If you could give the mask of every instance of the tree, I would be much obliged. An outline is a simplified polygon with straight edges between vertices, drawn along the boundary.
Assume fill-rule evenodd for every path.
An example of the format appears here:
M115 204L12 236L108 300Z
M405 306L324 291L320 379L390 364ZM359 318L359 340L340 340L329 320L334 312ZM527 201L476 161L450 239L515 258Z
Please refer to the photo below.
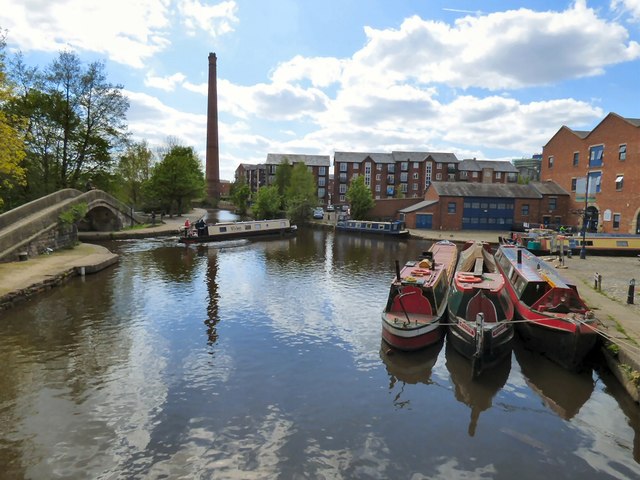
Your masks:
M153 167L151 177L146 186L145 192L155 201L158 207L171 213L181 214L185 203L204 194L205 182L201 163L192 147L173 146L159 164Z
M262 219L277 218L280 211L281 199L276 185L265 187L261 187L257 192L255 201L252 207L252 212L255 219Z
M22 164L26 155L23 136L20 131L24 123L20 118L0 109L0 212L5 204L5 198L14 187L26 184L25 171ZM5 72L5 35L0 31L0 107L4 107L13 97L13 93Z
M365 185L364 180L364 176L358 175L351 183L346 193L346 197L350 204L351 214L352 218L362 220L366 219L368 211L374 207L375 203L370 188Z
M128 203L139 206L143 202L142 193L143 184L149 180L152 166L153 154L146 141L132 143L120 158L116 172L121 177L122 181L121 189L122 193L122 200Z
M288 218L295 223L303 223L309 219L312 209L318 204L317 189L313 175L304 163L298 163L292 168L290 184L285 191L285 202Z
M18 95L12 106L13 111L30 120L24 132L27 140L27 166L29 170L28 180L34 197L62 188L71 187L80 188L83 179L110 169L114 160L113 153L124 144L126 137L126 113L129 105L120 85L107 83L104 64L99 62L92 63L85 67L75 53L62 52L44 72L26 67L18 55L12 72L14 81L18 87Z
M284 207L285 196L286 190L291 183L291 177L293 168L286 157L285 157L280 165L278 165L276 169L275 180L275 184L277 187L278 194L280 195L281 201L281 206Z
M232 201L236 208L237 212L241 215L245 215L247 211L247 207L248 201L251 195L251 190L249 186L245 181L244 177L240 177L231 187L231 192L230 192Z

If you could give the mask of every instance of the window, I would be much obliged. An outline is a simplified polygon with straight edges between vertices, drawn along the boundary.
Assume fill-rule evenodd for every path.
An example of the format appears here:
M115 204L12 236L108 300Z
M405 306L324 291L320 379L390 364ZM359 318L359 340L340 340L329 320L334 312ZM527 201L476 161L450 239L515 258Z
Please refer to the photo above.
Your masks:
M476 171L475 170L472 174L472 178L478 178L478 172Z
M557 198L555 197L550 197L549 200L549 210L555 210L557 207Z
M376 192L380 192L381 190L381 186L378 184L376 184L375 189Z
M456 203L454 202L448 202L448 213L451 214L455 214L456 212Z
M395 165L393 164L388 164L387 167L387 172L390 173L395 173Z
M403 182L407 182L408 178L408 173L406 172L402 172L400 176L400 181Z
M402 193L403 192L406 193L408 189L406 183L404 183L400 185L400 189Z
M576 191L577 179L578 178L572 178L571 181L571 192L575 192Z
M318 168L318 175L321 176L325 176L326 174L326 167L322 166Z
M589 167L598 167L602 166L603 162L604 145L600 145L598 146L590 147Z
M414 180L418 180L419 178L419 173L415 172L417 173L413 173L413 178Z
M601 190L601 182L602 172L590 172L588 175L588 194L595 193L599 193Z
M381 163L377 163L379 164L376 164L376 170L378 171L382 171L382 169L383 165Z
M517 182L518 174L514 172L510 172L508 173L507 174L507 181L510 182Z
M574 152L573 157L573 166L578 166L579 162L579 152Z
M412 185L412 189L415 191L419 190L418 189L418 183L413 183Z
M394 175L387 175L387 183L390 184L394 184Z
M616 178L616 183L615 181L616 189L617 191L621 191L623 187L623 182L624 176L622 175L618 175Z
M554 157L553 156L549 156L548 159L548 168L553 168L554 161Z
M340 173L339 178L340 182L345 183L347 180L347 174L345 173Z
M324 177L318 177L318 186L320 187L324 187L326 183L326 178Z
M318 197L320 198L324 198L325 196L325 189L323 188L318 188Z
M346 184L340 184L339 189L339 193L342 194L346 193L346 189L347 190Z
M347 163L341 162L340 165L340 172L347 172Z
M523 204L521 207L521 215L524 216L528 216L529 214L529 204Z
M418 169L419 167L419 162L413 162L413 164L412 164L414 169Z
M433 163L429 162L426 164L425 175L425 187L427 187L430 185L432 177L432 164Z
M371 170L372 170L371 166L371 162L366 162L365 165L365 185L369 187L371 186Z
M617 213L614 213L613 216L613 227L614 229L618 229L620 226L621 218L621 214Z
M437 173L436 176L436 180L440 181L442 179L442 175L441 173Z
M623 144L619 146L619 160L622 161L626 160L626 156L627 146L626 144Z
M501 172L496 172L495 174L495 178L497 179L501 179L502 177Z
M442 168L442 164L441 163L437 163L436 165L436 169L439 170L443 169Z
M409 162L401 162L401 169L402 171L406 171L408 170Z
M359 168L359 163L355 162L353 162L353 166L352 164L353 170L358 170Z
M375 178L377 182L381 181L381 174L376 174Z
M341 202L345 202L345 195L340 195L339 197L339 201Z
M468 172L466 171L461 171L459 172L460 176L460 179L467 179Z

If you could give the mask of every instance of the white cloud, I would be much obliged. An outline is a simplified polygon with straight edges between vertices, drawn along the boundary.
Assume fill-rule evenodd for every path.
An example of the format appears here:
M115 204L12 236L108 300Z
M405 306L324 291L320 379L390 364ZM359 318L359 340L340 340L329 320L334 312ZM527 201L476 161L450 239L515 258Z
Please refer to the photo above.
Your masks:
M171 43L171 19L174 0L112 0L108 1L94 0L25 0L18 2L11 0L0 0L0 25L8 30L10 42L24 51L56 52L62 50L84 51L107 55L110 60L137 68L142 68L147 60L167 48ZM178 7L180 18L192 33L201 29L214 36L232 31L231 24L237 20L235 16L235 2L229 1L210 6L204 6L195 0L180 0Z
M162 77L154 76L152 72L150 72L145 76L144 85L166 91L174 91L177 85L183 84L187 76L179 72L167 77Z
M209 33L213 38L233 31L232 24L238 21L236 14L237 6L235 1L226 1L213 5L205 5L197 0L180 0L178 4L178 10L183 16L182 22L187 28L188 33L193 35L198 29Z
M518 88L601 74L606 66L640 58L640 44L628 40L628 32L619 24L607 22L597 16L594 10L586 7L584 1L579 1L563 12L538 12L526 9L513 10L474 17L468 16L458 20L451 26L440 22L422 19L416 16L406 19L398 29L377 30L369 27L365 28L368 44L353 56L354 72L349 79L365 78L387 83L409 80L424 83L443 83L455 87L479 87L493 90Z
M611 8L614 10L623 10L629 12L634 21L640 21L640 0L611 0Z
M320 88L328 86L340 80L343 61L335 58L326 57L306 58L298 55L286 62L279 64L273 73L271 78L274 83L282 83L295 82L304 79L308 79L312 85Z

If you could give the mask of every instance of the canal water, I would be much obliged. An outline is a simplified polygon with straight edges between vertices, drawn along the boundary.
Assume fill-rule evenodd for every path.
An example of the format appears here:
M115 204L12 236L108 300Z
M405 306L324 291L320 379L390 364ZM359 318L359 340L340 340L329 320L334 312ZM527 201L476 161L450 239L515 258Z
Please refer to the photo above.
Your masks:
M391 353L381 341L380 313L385 303L396 259L403 263L429 247L427 240L388 240L302 228L296 238L227 244L221 248L180 246L175 238L118 241L107 245L122 256L118 265L95 275L77 279L0 315L0 479L123 478L441 479L640 478L640 411L607 371L595 368L576 375L566 372L517 344L512 357L473 382L469 363L445 343L413 354Z

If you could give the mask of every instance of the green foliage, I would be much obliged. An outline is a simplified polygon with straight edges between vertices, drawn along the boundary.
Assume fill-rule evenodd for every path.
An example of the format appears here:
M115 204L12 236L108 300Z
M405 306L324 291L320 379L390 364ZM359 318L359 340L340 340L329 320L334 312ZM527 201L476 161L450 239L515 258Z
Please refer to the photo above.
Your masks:
M285 157L282 163L277 166L275 177L275 185L277 186L278 192L283 202L283 207L285 198L286 190L291 183L291 179L292 173L293 168L286 157Z
M99 62L83 65L77 55L71 52L60 52L57 58L42 71L25 66L19 55L12 65L11 76L16 86L16 94L7 107L14 114L29 120L22 130L26 143L27 193L32 198L66 187L83 188L82 181L102 172L107 172L112 168L113 154L126 137L126 113L129 106L121 86L107 83L104 64Z
M606 348L615 358L619 354L620 348L617 344L613 343L609 343Z
M249 186L246 182L244 178L239 178L231 187L231 192L230 190L231 199L236 208L238 214L242 215L246 215L247 209L248 201L251 195L251 190Z
M263 187L258 190L254 203L252 207L252 212L255 219L267 219L276 218L279 216L281 201L277 186L273 185L267 187Z
M146 141L131 143L120 157L116 171L122 181L119 189L121 193L120 199L126 203L138 206L144 203L142 194L143 184L149 180L152 166L153 155Z
M86 202L82 202L72 206L68 209L59 214L59 221L63 224L69 225L74 224L83 218L84 218L88 211L88 206Z
M205 181L200 161L192 147L174 145L160 162L152 170L151 177L145 185L145 193L153 202L153 208L170 213L182 214L185 207L192 199L204 196Z
M353 180L346 193L346 197L350 204L352 218L360 220L365 220L368 213L375 205L375 203L370 188L365 185L363 176L360 175Z
M310 218L312 210L318 203L317 190L314 177L305 164L299 163L292 168L290 183L285 190L285 201L287 216L293 223L304 223Z

